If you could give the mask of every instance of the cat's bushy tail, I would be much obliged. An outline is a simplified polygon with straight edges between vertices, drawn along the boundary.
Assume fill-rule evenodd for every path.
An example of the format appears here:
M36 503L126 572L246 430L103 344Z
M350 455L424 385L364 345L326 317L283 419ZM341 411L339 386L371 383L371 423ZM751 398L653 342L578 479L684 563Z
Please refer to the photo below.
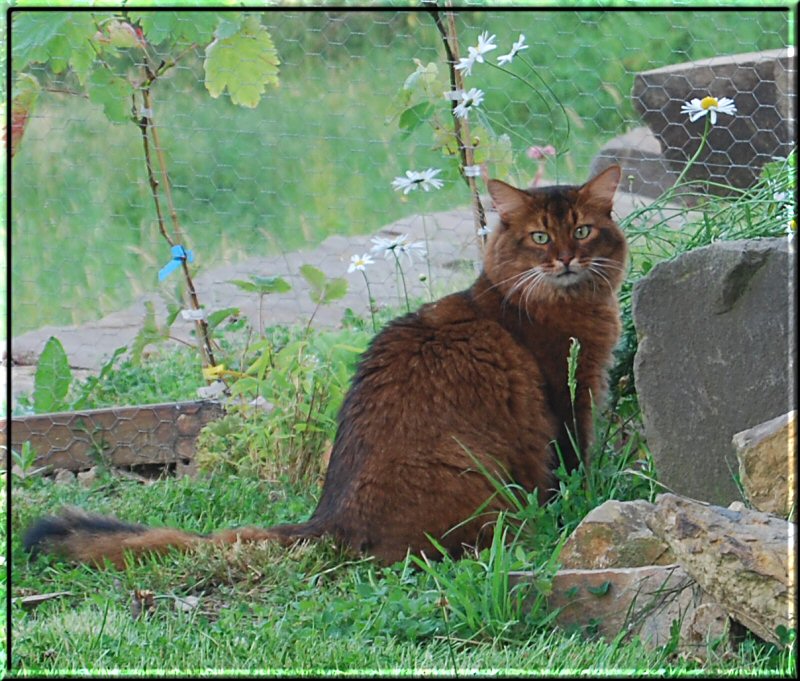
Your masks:
M126 553L136 557L153 553L165 553L172 549L187 551L201 543L230 544L240 541L276 541L283 545L289 545L300 539L322 536L323 532L312 520L306 523L279 525L267 528L246 527L224 530L208 535L197 534L171 528L152 528L144 525L128 523L112 518L91 514L73 507L62 508L56 516L40 518L29 527L23 537L23 547L32 554L43 553L53 554L71 561L90 564L101 567L108 561L120 570L125 568Z

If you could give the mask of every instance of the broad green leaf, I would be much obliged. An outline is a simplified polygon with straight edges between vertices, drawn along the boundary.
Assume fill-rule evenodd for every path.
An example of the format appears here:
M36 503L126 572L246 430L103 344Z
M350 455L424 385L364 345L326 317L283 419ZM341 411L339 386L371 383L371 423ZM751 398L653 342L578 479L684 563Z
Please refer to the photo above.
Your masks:
M346 295L348 288L348 283L346 279L342 278L336 278L327 281L325 287L324 294L322 300L324 304L340 299Z
M208 315L207 320L208 327L212 329L216 328L219 324L232 315L238 315L240 311L238 307L228 307L214 312Z
M62 343L52 335L48 340L39 358L34 378L34 388L33 395L34 409L36 413L46 413L61 410L66 406L64 401L72 381L72 373Z
M14 69L19 71L32 62L47 62L50 58L51 44L63 34L66 25L70 20L70 14L66 12L23 12L14 12L12 26L13 34L12 57Z
M282 293L291 290L291 285L282 278L277 276L265 277L252 276L250 281L242 280L230 280L229 282L246 291L261 294Z
M204 63L205 75L205 85L212 97L217 98L227 87L232 103L252 108L257 105L267 86L278 86L278 70L279 60L269 32L260 23L257 17L247 16L238 32L226 38L215 37L214 41L207 47Z
M300 267L300 272L303 277L309 284L315 293L320 297L324 289L326 278L324 273L313 265L305 264Z
M71 66L83 85L96 55L90 42L97 30L91 14L83 12L19 12L14 14L13 27L14 43L12 49L13 65L16 72L33 62L49 63L56 74Z
M435 108L433 104L429 102L422 102L403 111L399 119L399 127L403 130L402 139L407 138L412 132L429 119Z
M124 122L131 119L131 102L132 86L128 81L112 73L106 68L96 68L88 80L90 101L102 105L105 114L111 122Z
M208 44L214 36L215 28L221 20L219 13L213 12L161 11L138 11L128 13L130 20L140 25L147 41L154 45L159 45L169 38L174 42L194 43L203 46Z

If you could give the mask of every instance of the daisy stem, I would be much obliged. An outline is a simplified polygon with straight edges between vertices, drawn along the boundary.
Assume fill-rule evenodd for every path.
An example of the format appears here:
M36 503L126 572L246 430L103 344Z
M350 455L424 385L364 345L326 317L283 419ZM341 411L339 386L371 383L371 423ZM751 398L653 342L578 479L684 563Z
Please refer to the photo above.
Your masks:
M365 281L366 286L368 294L368 305L370 312L372 320L373 332L375 333L377 332L377 328L375 319L375 315L373 307L373 300L369 283L365 270L362 269L360 270Z
M428 287L430 300L433 301L432 280L432 276L429 252L430 253L425 217L423 212L421 215L426 248L425 258L426 260L428 275Z
M392 252L394 256L396 265L396 269L402 282L403 291L406 303L407 311L410 312L410 306L407 291L406 283L404 273L397 254L393 248Z
M705 146L710 129L710 119L706 115L705 122L705 127L697 150L684 167L671 189L674 189L680 186L685 176L699 156Z

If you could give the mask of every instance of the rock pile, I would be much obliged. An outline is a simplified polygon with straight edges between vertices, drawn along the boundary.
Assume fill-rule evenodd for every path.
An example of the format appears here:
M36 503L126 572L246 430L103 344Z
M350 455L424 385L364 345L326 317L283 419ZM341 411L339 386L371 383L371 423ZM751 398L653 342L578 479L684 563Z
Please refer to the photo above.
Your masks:
M668 493L657 496L656 503L608 501L591 512L568 539L561 553L562 568L555 576L547 605L559 610L556 621L560 627L602 637L610 641L621 635L625 640L638 636L649 649L672 644L676 653L705 660L710 650L721 656L737 643L734 632L744 627L769 643L785 645L787 632L796 626L794 561L796 552L795 525L783 518L747 508L739 501L726 508ZM513 573L512 582L529 579L532 573Z

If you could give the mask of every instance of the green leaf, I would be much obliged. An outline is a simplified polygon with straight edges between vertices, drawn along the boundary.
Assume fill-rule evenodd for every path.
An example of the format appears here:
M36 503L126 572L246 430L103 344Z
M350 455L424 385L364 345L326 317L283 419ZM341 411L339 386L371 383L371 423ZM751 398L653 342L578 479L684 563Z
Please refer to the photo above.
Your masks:
M348 288L348 282L343 278L336 278L327 281L322 299L323 305L342 298L346 295Z
M14 38L14 43L12 47L12 57L15 70L20 70L32 62L46 62L50 59L52 43L62 35L65 29L65 25L70 21L70 14L66 12L41 13L37 12L17 12L12 15L13 20L12 27Z
M402 139L407 138L413 131L426 122L434 111L434 107L432 103L428 102L422 102L403 111L399 119L399 127L403 130Z
M127 13L129 18L132 22L139 24L147 41L153 45L159 45L170 38L175 42L195 43L201 45L207 45L214 36L214 31L218 23L228 20L220 17L219 13L211 12L139 11Z
M214 329L215 328L226 319L232 315L238 315L240 311L238 307L228 307L214 312L208 315L207 320L207 324L210 329Z
M106 68L97 68L90 76L88 80L89 90L89 99L94 103L102 105L105 114L111 122L124 122L131 119L131 102L132 86L128 81L112 73Z
M283 293L291 290L291 285L284 279L278 276L266 277L251 276L251 281L239 280L230 280L229 282L246 291L260 294Z
M45 413L62 410L66 407L65 399L72 381L72 376L67 357L62 344L56 337L50 336L39 358L34 378L34 388L33 395L34 409L36 413Z
M56 73L61 73L68 65L73 68L82 85L96 56L90 41L97 31L91 14L83 12L17 12L13 16L14 43L12 53L14 70L18 72L30 63L37 62L43 63L50 62L52 70Z
M309 294L313 302L317 304L327 304L344 296L348 289L348 282L343 278L327 279L324 273L320 270L307 264L300 267L301 274L311 287Z
M278 56L269 33L255 16L247 16L238 32L226 38L217 37L207 48L204 62L205 78L205 85L212 97L217 98L227 87L232 103L252 108L257 105L267 86L278 87Z
M300 272L303 277L309 284L312 288L313 293L318 297L313 301L317 303L324 290L326 278L324 273L316 267L308 264L305 264L300 267Z

